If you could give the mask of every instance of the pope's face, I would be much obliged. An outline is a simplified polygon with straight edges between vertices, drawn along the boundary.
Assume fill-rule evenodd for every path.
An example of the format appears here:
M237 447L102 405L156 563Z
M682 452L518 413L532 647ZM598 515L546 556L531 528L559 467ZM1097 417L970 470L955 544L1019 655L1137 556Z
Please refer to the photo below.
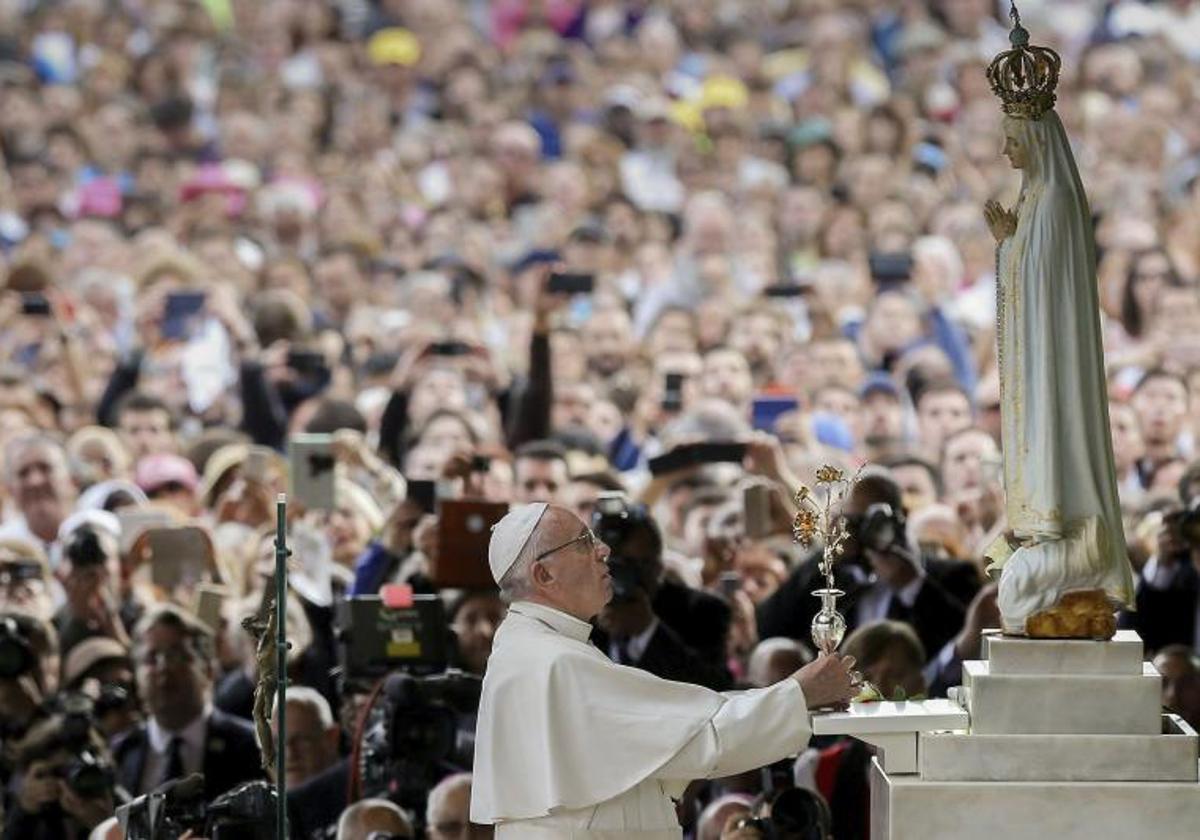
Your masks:
M599 541L579 518L562 508L553 508L551 515L553 519L547 533L544 552L562 546L547 554L539 561L549 574L544 582L536 582L539 576L535 575L535 585L542 595L565 611L584 620L589 620L598 614L612 597L612 586L607 561L610 551L607 545Z

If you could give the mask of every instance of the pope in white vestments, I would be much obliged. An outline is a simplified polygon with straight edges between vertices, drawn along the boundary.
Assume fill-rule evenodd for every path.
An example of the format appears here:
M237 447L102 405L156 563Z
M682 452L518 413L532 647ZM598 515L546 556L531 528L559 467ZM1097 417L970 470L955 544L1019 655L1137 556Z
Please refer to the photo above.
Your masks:
M849 657L822 657L773 687L721 694L695 685L667 681L637 669L614 663L589 642L589 622L611 597L606 548L574 514L563 508L537 503L514 509L494 529L488 556L492 571L511 607L495 638L484 681L477 730L471 806L471 822L496 825L496 838L624 838L654 840L682 837L673 802L692 779L726 777L776 761L800 751L811 737L807 708L847 701L852 693Z

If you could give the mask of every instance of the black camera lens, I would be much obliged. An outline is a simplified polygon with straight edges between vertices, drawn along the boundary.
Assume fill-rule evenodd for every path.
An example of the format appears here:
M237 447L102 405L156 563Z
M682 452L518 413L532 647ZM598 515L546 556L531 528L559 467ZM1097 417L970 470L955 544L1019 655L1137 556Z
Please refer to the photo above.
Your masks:
M607 562L613 589L612 601L619 603L634 600L638 591L642 586L638 568L635 563L629 561L617 555L611 555Z
M134 694L132 687L121 683L103 683L100 688L99 694L94 703L94 715L99 716L125 708Z
M69 788L79 796L86 799L102 797L110 791L114 781L114 774L111 766L89 749L83 749L77 757L64 767L61 774Z
M752 829L756 830L766 837L772 836L772 826L768 820L747 815L737 820L734 824L734 828L738 830L748 829Z
M878 551L884 551L904 541L904 516L886 503L876 503L869 506L864 514L858 515L847 515L846 522L848 530L860 546Z
M610 517L622 517L628 514L628 506L621 494L600 494L597 498L595 506L596 513L601 516Z
M30 671L36 663L30 644L18 622L9 616L0 620L0 679L15 679Z
M84 525L73 531L63 551L65 556L75 567L103 565L107 558L96 531L90 526Z

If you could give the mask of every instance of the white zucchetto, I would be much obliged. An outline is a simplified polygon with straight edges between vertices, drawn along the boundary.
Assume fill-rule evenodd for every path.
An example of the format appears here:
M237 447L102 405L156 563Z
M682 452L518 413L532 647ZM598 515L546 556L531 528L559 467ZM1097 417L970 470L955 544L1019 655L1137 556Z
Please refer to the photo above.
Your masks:
M497 585L517 560L549 505L541 502L515 507L493 526L488 553L489 565Z

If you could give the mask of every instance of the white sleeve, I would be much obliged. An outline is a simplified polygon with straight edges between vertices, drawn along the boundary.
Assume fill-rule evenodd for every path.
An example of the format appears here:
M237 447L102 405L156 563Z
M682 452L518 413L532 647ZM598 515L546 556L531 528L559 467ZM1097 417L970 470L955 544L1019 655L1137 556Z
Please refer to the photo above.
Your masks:
M771 687L724 694L726 701L709 722L654 775L661 780L690 780L698 778L720 778L767 765L798 752L805 747L811 735L806 702L798 683L789 677Z

